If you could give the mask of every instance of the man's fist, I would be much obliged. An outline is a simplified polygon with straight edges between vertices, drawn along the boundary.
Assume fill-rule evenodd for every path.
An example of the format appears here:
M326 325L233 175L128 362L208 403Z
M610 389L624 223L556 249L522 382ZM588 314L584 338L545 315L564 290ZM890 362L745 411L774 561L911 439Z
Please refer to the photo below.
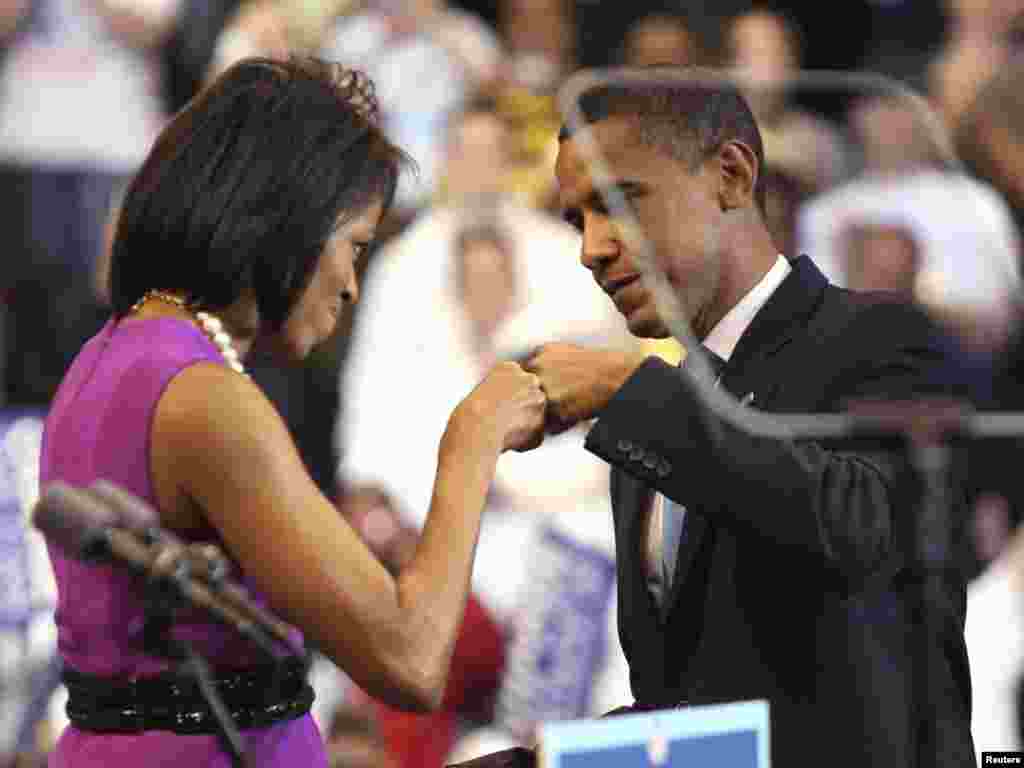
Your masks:
M629 353L616 350L597 350L564 343L552 343L542 347L522 364L524 369L537 375L547 398L546 430L556 433L597 416L643 361L644 357L638 353Z

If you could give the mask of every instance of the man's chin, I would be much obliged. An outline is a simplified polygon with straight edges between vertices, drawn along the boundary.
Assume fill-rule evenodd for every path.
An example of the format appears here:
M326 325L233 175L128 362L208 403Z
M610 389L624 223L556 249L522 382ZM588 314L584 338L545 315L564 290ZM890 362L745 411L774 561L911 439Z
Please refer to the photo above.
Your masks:
M641 338L654 340L668 338L671 334L659 318L650 316L642 311L628 315L626 319L627 328L632 335Z

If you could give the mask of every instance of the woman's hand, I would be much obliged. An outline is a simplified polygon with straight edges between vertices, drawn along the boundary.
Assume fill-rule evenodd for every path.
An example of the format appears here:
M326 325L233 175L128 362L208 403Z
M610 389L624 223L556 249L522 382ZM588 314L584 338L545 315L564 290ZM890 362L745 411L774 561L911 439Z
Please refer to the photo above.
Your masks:
M527 451L539 446L543 440L547 399L541 387L539 377L523 370L518 363L503 362L494 366L488 374L455 410L449 422L449 429L461 434L479 435L492 438L500 452L508 450Z

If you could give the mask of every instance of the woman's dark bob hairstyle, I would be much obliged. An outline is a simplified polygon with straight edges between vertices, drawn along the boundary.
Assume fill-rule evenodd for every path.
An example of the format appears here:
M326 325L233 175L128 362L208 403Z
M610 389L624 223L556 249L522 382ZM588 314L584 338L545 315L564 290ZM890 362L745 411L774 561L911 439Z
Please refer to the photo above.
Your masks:
M192 308L220 309L247 295L256 298L263 331L278 331L310 280L326 242L341 220L352 218L378 200L389 207L402 169L410 159L386 139L377 122L378 109L371 81L358 72L315 59L280 61L252 58L233 65L170 121L129 187L119 217L111 257L111 299L116 316L122 316L150 289L182 292Z

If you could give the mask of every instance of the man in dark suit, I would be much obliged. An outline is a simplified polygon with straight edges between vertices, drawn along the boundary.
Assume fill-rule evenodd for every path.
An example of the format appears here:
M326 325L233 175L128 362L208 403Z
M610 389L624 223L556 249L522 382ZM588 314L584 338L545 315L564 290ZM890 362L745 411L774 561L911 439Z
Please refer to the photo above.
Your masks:
M585 445L613 466L611 488L617 544L619 629L638 709L766 698L771 705L773 765L964 767L976 765L970 731L970 684L964 640L965 595L962 577L951 575L933 595L914 566L916 501L908 491L906 461L899 451L753 437L725 423L703 407L688 377L657 359L561 344L545 346L523 366L542 377L553 431L597 417ZM761 218L762 141L749 108L734 89L717 85L632 86L598 88L581 105L613 178L653 247L658 266L681 301L695 335L721 364L720 385L751 407L774 412L833 412L860 398L902 399L944 391L949 357L930 324L911 308L885 297L851 293L831 286L806 256L792 261L779 254ZM668 336L661 313L573 135L562 135L556 170L561 204L582 235L581 259L639 337ZM917 632L926 609L938 631Z

